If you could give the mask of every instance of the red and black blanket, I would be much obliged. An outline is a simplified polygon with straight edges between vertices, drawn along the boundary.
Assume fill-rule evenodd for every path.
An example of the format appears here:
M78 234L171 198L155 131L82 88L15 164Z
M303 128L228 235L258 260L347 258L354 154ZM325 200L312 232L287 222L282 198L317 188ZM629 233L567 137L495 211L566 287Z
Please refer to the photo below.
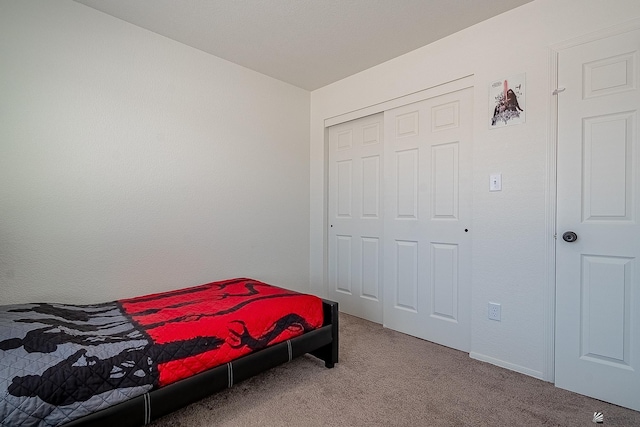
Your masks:
M238 358L252 352L323 326L322 300L316 297L287 290L249 279L233 279L167 292L93 305L68 305L47 303L0 306L0 418L2 425L59 425Z

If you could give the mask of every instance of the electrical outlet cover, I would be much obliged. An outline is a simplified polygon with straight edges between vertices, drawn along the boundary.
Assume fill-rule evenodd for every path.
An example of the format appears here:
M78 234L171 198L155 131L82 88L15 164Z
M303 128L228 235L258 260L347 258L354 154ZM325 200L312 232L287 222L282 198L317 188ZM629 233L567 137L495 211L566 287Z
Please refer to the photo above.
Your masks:
M488 318L492 320L500 321L501 319L501 305L497 303L491 303L490 301L488 308Z

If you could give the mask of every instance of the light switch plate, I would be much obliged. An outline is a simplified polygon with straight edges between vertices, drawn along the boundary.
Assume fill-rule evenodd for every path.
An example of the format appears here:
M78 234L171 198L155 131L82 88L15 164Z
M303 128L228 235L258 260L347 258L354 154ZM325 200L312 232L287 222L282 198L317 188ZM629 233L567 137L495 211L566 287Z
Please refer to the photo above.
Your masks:
M489 191L501 191L502 189L502 178L500 173L496 173L498 174L491 174L490 177L490 186Z

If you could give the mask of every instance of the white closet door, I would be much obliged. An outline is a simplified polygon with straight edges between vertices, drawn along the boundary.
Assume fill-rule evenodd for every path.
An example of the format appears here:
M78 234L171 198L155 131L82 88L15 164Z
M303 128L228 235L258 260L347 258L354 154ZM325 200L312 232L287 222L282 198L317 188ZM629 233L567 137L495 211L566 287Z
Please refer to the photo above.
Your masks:
M328 261L329 279L329 298L339 302L340 311L382 324L382 238L383 216L382 201L383 151L383 115L379 114L329 127L329 237Z
M472 89L468 88L384 112L385 142L385 196L384 281L385 285L384 306L384 326L463 351L469 351L470 345L471 260L470 221L471 193Z
M640 29L563 50L559 56L559 84L567 89L558 95L559 117L557 171L556 312L555 379L557 386L640 411L640 138L638 128L640 101ZM568 231L576 233L578 239L566 241L561 237Z

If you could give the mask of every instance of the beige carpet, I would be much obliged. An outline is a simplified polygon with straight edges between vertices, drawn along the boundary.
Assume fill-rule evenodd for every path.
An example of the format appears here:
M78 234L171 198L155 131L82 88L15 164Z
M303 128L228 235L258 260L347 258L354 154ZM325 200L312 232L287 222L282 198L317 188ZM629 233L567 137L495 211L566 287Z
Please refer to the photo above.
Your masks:
M379 325L350 316L340 314L340 361L334 369L326 369L322 362L310 356L305 356L271 370L156 421L154 427L201 426L456 426L596 426L592 421L594 411L604 412L604 426L640 426L640 413L556 388L552 384L469 358L467 354L383 328Z

